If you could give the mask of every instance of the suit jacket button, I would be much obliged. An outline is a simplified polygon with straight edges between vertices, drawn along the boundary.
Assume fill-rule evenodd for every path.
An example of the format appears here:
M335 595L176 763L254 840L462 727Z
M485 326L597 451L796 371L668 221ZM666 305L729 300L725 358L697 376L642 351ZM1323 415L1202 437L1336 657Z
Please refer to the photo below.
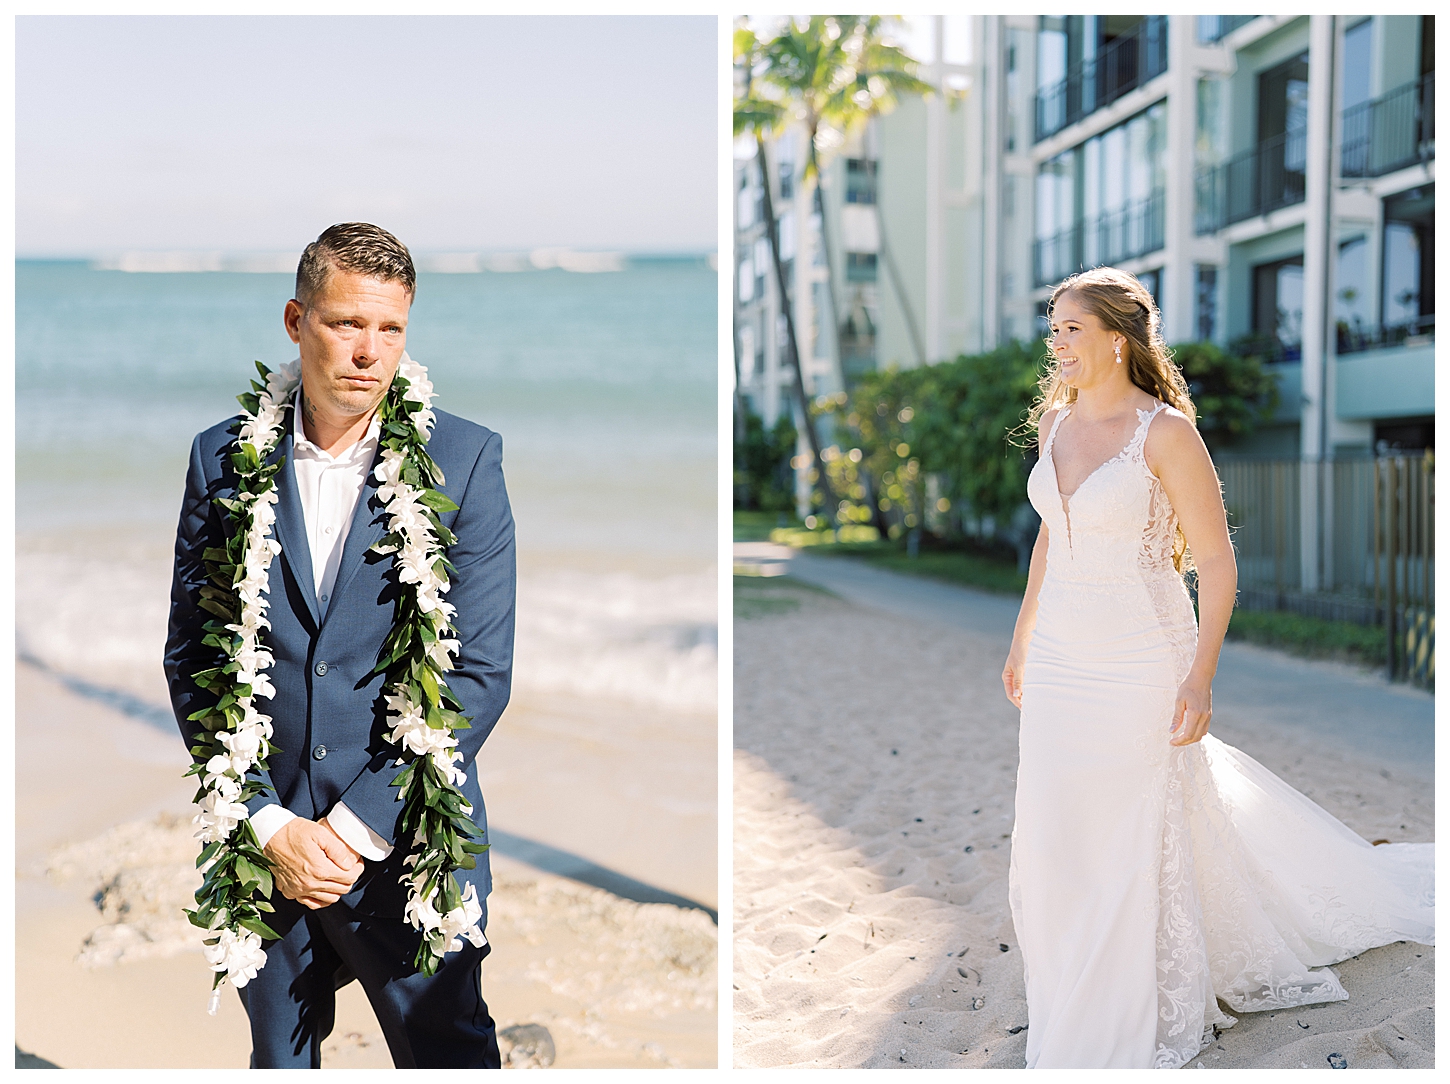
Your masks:
M324 745L319 745L312 750L312 755L315 760L322 761L326 756L328 751Z
M328 664L324 661L319 661L315 666L315 673L319 676L325 676L328 671Z

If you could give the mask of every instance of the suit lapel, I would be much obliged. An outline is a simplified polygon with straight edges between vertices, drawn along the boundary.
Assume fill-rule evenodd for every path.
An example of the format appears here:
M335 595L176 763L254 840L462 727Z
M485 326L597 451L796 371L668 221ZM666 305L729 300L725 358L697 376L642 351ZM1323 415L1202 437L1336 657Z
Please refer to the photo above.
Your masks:
M288 429L270 461L275 462L278 456L283 457L283 465L274 477L279 498L274 528L284 556L291 567L301 595L306 603L314 628L320 627L321 619L314 587L314 574L301 503L292 462L293 450L293 436L290 415L285 423Z
M328 611L329 615L336 611L338 601L362 565L366 551L384 536L386 519L386 512L377 494L379 484L373 473L381 450L381 441L379 448L369 466L343 549Z

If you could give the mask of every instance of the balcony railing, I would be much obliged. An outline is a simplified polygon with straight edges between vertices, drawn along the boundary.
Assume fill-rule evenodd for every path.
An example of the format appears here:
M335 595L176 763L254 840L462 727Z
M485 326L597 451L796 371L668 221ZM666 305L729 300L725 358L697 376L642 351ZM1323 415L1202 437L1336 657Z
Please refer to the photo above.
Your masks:
M1371 350L1431 343L1434 339L1435 323L1435 314L1427 314L1414 319L1387 326L1340 324L1337 328L1337 354L1342 356Z
M1217 15L1201 16L1197 17L1197 35L1199 42L1207 44L1216 42L1259 16L1252 15Z
M1263 141L1256 147L1233 157L1221 165L1200 170L1196 176L1195 227L1198 234L1212 233L1231 224L1301 202L1305 199L1306 129L1299 128Z
M1165 15L1148 16L1130 33L1114 40L1093 57L1071 66L1065 80L1036 94L1035 140L1040 141L1108 105L1130 91L1146 83L1167 69L1167 21Z
M1341 175L1345 177L1365 178L1376 177L1414 164L1431 160L1434 156L1434 72L1430 72L1415 82L1404 85L1378 98L1345 111L1343 119Z
M1103 215L1094 220L1081 222L1053 236L1035 242L1034 269L1035 285L1041 286L1055 283L1070 274L1088 267L1114 264L1159 250L1164 246L1165 193L1158 191L1147 198L1130 204L1118 211Z

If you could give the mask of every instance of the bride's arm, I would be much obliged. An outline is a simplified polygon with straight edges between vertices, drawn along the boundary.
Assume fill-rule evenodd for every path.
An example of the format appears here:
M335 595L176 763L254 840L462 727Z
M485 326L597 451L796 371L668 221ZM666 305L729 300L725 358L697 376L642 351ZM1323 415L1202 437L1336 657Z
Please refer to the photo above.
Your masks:
M1042 523L1032 553L1028 581L1014 631L1013 640L1002 678L1007 697L1016 707L1021 708L1023 674L1027 649L1036 620L1039 590L1044 576L1048 541L1048 525Z
M1237 582L1236 562L1227 526L1220 484L1205 445L1195 427L1184 418L1169 413L1153 425L1144 451L1149 467L1157 475L1176 514L1194 560L1198 583L1199 630L1197 651L1188 676L1179 689L1174 718L1175 746L1198 742L1208 730L1212 712L1211 685L1236 598Z
M1031 556L1028 581L1014 631L1012 644L1002 675L1004 690L1009 700L1020 709L1022 684L1027 649L1036 619L1040 586L1044 577L1048 542L1048 527L1042 522ZM1042 434L1049 432L1056 410L1044 415L1039 424L1039 455L1043 441Z

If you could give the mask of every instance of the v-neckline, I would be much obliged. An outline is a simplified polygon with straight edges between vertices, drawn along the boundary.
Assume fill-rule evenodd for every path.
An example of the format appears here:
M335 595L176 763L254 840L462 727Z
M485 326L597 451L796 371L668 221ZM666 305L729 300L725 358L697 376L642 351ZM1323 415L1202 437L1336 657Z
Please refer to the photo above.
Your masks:
M1064 412L1055 424L1052 439L1047 450L1048 457L1051 461L1054 485L1065 512L1076 495L1089 481L1110 464L1117 461L1127 454L1136 442L1145 420L1144 415L1151 419L1161 407L1161 403L1152 408L1135 408L1139 417L1137 426L1128 441L1120 451L1102 462L1089 473L1070 494L1065 494L1061 491L1055 456L1056 430L1071 412L1071 406L1064 407Z

